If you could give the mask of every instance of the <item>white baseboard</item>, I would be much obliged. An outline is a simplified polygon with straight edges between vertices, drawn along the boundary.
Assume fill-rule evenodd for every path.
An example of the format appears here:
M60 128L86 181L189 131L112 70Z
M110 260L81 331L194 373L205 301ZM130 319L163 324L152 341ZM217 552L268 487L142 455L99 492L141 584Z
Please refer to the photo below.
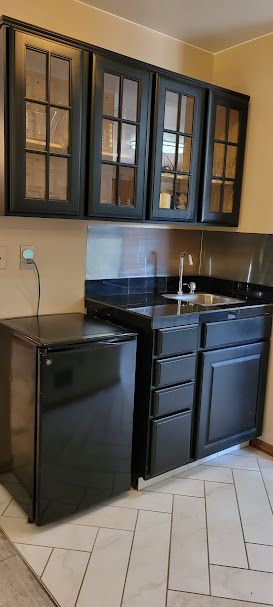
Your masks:
M176 475L180 473L180 472L184 472L191 468L195 467L208 461L216 458L223 455L240 449L249 445L249 441L245 441L244 443L240 444L218 452L214 454L187 464L183 466L170 471L158 476L152 478L146 481L142 478L138 478L138 490L144 489L166 479Z

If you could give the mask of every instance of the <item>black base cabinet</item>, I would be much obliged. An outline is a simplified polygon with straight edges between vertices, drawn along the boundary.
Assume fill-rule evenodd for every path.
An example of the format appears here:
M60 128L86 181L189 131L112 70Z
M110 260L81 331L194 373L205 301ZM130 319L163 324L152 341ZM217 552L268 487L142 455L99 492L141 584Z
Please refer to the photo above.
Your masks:
M87 301L88 312L136 330L138 334L132 463L132 485L137 488L139 478L146 480L241 443L261 435L262 429L272 318L270 312L264 312L257 307L222 309L201 313L196 323L153 329L149 320L143 316L100 303ZM194 320L190 317L188 323Z
M266 379L266 375L269 347L269 342L256 343L244 345L201 353L201 376L200 380L201 386L199 401L197 427L196 457L201 458L242 442L260 434L262 430L262 416Z
M151 440L150 474L154 476L179 467L189 462L190 458L190 442L191 434L192 414L190 410L155 421L152 421Z

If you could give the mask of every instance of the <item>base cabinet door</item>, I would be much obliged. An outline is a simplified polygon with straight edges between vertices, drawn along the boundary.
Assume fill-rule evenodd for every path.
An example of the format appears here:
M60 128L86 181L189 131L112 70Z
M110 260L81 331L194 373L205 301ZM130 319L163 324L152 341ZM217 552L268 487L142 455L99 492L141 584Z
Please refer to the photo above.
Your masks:
M151 446L150 473L153 476L158 475L181 466L189 462L190 454L191 428L192 415L191 410L158 420L152 422Z
M197 432L196 457L201 458L244 441L261 433L268 354L268 342L264 342L202 353L202 370L201 387L197 425Z

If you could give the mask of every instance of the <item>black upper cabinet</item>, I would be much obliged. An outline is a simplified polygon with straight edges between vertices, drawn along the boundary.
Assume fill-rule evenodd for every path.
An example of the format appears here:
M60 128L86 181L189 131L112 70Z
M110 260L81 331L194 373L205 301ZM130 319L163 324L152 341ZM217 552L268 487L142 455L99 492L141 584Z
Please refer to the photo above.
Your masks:
M146 175L150 89L150 74L144 70L135 68L129 64L116 62L98 55L93 55L92 90L92 110L90 136L90 183L88 207L88 216L94 216L141 219L144 215L146 198Z
M205 89L187 83L180 79L169 79L157 76L156 101L154 127L154 143L152 165L151 218L160 220L193 221L197 219L197 204L198 200L200 167L202 144L202 134L204 114Z
M248 104L249 97L157 68L45 30L3 17L0 29L0 170L3 178L0 187L0 211L12 215L98 218L190 222L224 225L238 225Z
M204 164L204 179L201 215L201 221L206 222L225 225L238 225L243 168L248 104L249 99L229 94L210 91L208 106L208 126Z
M10 121L10 175L11 183L10 212L16 214L80 215L80 199L83 193L81 185L82 115L82 52L77 49L45 39L17 31L11 31L10 41L11 61L10 87L11 92Z

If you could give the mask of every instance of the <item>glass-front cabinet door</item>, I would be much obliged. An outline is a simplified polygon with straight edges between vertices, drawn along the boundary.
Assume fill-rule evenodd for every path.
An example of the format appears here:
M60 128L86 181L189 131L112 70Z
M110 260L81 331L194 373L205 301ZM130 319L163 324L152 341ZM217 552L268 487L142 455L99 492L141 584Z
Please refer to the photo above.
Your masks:
M19 32L13 32L11 49L12 53L11 140L11 212L19 213L77 215L80 210L81 151L82 85L82 55L80 51L48 40Z
M227 93L220 94L210 91L208 107L208 127L204 169L204 184L201 221L227 225L238 225L244 154L248 103L247 99L234 96Z
M181 80L169 79L158 77L156 93L156 105L154 125L154 142L152 180L151 211L151 218L163 220L193 221L197 219L197 210L199 187L199 183L205 91L195 86L185 83Z
M148 126L150 91L150 78L149 73L126 64L111 61L101 56L93 55L93 73L90 162L90 181L88 215L95 216L129 218L143 218L145 207L146 177Z

